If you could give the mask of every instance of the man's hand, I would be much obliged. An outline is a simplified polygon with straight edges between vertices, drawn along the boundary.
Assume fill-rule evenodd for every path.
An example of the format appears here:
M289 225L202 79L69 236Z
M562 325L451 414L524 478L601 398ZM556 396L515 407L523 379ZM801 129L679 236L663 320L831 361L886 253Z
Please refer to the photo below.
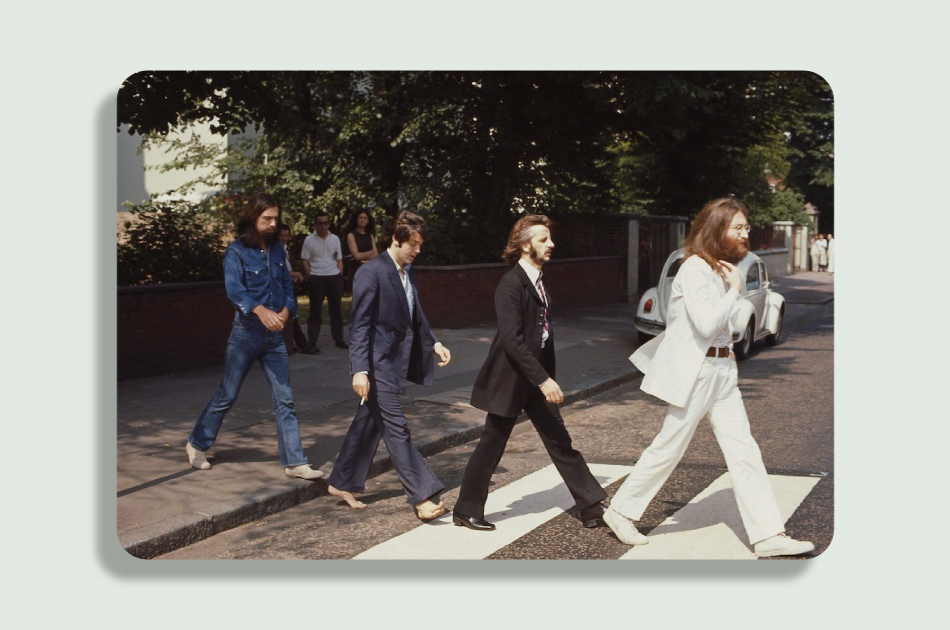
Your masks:
M441 344L442 343L437 343L434 347L434 351L439 357L442 361L438 363L438 366L441 367L448 365L451 360L451 354L448 348Z
M367 374L363 373L358 373L353 375L352 382L352 387L355 393L362 398L366 398L369 396L370 386L369 380Z
M563 402L564 398L562 390L556 382L549 377L545 382L540 385L540 389L548 403L559 404Z
M303 275L299 272L291 271L290 274L291 280L299 282L303 282Z
M262 323L268 330L275 331L279 331L283 329L286 320L276 313L262 305L258 305L253 309L253 313L256 314ZM288 312L285 306L282 312Z
M725 261L720 260L719 263L720 267L719 272L732 289L733 288L740 292L742 287L742 279L738 270L737 267Z

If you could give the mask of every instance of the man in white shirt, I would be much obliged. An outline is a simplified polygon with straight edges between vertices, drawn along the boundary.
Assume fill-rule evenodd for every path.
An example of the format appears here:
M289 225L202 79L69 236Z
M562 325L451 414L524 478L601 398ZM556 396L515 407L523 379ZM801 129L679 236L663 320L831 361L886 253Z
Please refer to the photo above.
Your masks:
M326 297L330 316L331 335L337 347L345 349L349 346L344 340L341 307L343 290L342 261L343 256L339 238L329 232L330 222L328 214L323 210L316 215L315 226L316 230L305 239L301 252L305 273L308 278L310 293L310 310L307 322L309 345L305 351L308 354L316 354L320 351L316 344L321 330L323 301Z
M708 201L694 221L685 243L686 257L672 284L666 331L634 352L631 360L645 375L640 389L669 403L663 427L614 496L603 518L620 540L631 545L648 544L648 540L634 525L672 473L688 447L700 420L707 415L725 457L745 531L757 557L807 554L815 548L812 543L786 537L782 518L757 444L752 435L738 383L738 375L732 345L730 320L743 282L736 266L748 253L748 214L742 203L732 197Z

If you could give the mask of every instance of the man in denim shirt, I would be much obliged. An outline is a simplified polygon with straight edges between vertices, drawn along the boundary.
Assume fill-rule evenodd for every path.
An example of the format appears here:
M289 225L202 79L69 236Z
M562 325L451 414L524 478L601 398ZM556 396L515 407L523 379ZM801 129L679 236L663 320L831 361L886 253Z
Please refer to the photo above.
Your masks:
M236 311L226 352L224 372L219 388L200 416L188 439L185 449L192 467L203 470L210 469L205 453L214 443L224 418L236 400L241 386L254 360L258 360L265 373L275 405L279 456L286 476L307 479L321 479L325 474L310 467L302 447L289 377L289 362L282 331L288 319L296 316L296 306L283 246L276 236L281 216L279 205L272 196L258 192L252 196L237 225L238 238L226 249L224 264L226 292Z

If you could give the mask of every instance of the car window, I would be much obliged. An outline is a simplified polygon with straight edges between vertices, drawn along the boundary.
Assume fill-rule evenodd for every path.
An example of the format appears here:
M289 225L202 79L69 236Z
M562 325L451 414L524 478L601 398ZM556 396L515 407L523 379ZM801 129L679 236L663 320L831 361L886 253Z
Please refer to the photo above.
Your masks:
M768 282L768 273L766 268L763 262L759 261L757 264L759 268L760 277L763 281Z
M745 283L746 285L746 289L750 291L753 290L759 289L760 285L759 276L758 265L752 265L749 270L747 274Z

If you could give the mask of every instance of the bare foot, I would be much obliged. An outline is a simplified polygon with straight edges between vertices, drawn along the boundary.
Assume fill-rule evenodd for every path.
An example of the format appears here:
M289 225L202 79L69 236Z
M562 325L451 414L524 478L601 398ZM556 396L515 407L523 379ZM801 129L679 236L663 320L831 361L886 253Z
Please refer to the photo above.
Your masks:
M441 500L437 505L427 498L427 500L415 506L418 518L422 520L428 520L436 518L445 514L446 510L444 503Z
M335 488L331 485L328 485L328 491L330 495L343 499L352 509L362 509L368 506L364 503L356 499L352 493L347 491L343 491Z

